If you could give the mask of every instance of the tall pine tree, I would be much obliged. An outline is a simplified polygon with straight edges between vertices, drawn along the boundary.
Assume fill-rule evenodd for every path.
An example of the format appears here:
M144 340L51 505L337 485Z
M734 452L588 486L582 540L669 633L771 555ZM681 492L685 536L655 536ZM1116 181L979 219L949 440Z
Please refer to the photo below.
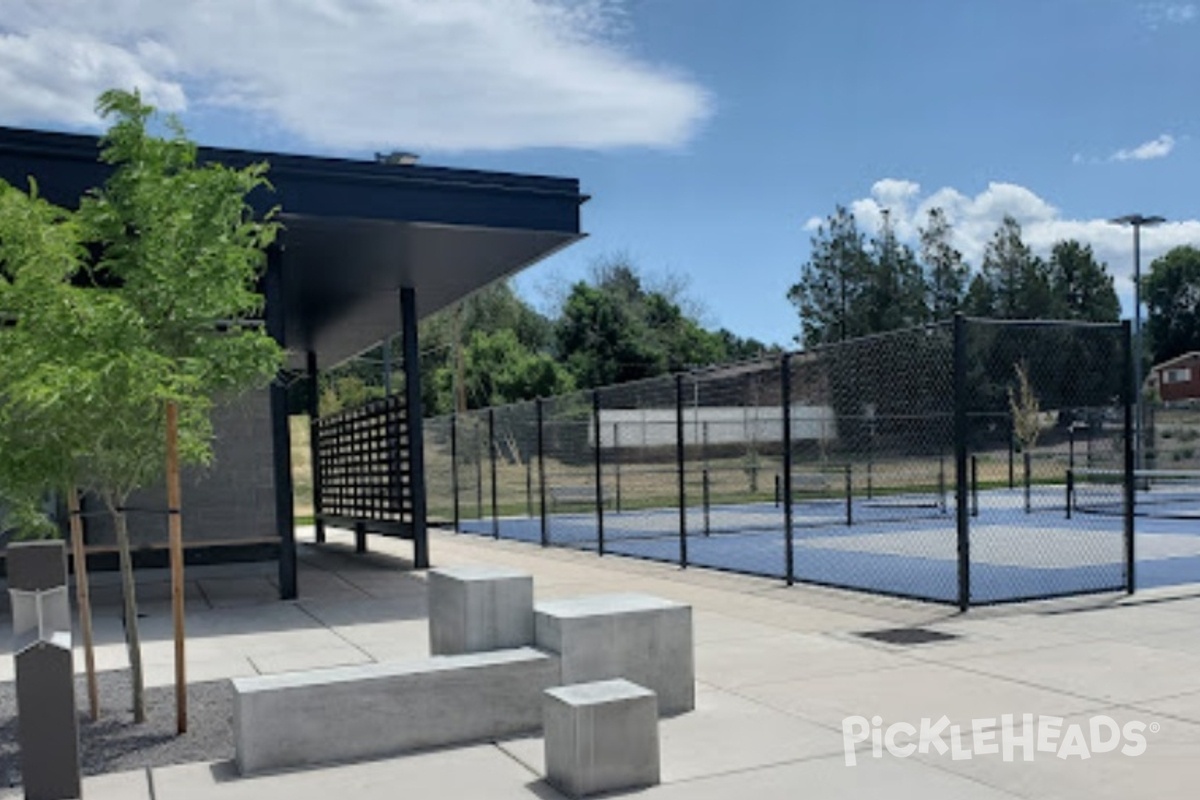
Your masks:
M951 243L952 229L944 211L936 207L929 210L925 226L919 231L922 258L924 262L929 317L936 321L950 318L963 307L969 272L969 268L962 255Z

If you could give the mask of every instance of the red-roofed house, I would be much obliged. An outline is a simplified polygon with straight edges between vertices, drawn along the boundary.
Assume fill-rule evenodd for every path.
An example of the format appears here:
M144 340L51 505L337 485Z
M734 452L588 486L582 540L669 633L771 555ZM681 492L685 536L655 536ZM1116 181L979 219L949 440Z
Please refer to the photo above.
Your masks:
M1163 402L1170 402L1193 399L1200 399L1200 351L1191 351L1163 362L1152 367L1150 381L1152 386L1157 389Z

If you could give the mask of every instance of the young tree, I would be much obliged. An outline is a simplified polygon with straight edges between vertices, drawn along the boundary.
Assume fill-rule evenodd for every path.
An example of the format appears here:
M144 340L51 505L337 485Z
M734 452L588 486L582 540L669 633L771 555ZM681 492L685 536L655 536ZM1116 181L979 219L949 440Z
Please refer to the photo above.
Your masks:
M929 210L924 228L920 229L921 256L926 268L927 301L930 318L936 321L949 319L962 308L969 275L969 267L964 261L962 255L951 243L952 229L943 210L935 207Z
M155 110L134 93L111 90L98 100L99 113L114 122L102 140L101 159L114 168L104 186L85 197L78 214L97 253L95 274L119 287L115 290L147 335L145 360L154 365L139 377L131 372L122 383L142 382L141 411L128 431L122 430L94 450L89 466L116 525L123 563L128 561L128 536L122 507L130 492L161 479L166 468L169 494L177 494L179 464L208 464L212 457L210 413L219 396L265 385L282 365L282 350L258 322L264 305L256 284L266 265L265 250L276 237L277 223L257 218L246 201L251 192L267 187L265 163L236 170L219 164L198 164L198 149L173 116L164 120L167 136L154 136L148 128L158 120ZM186 728L182 641L182 553L175 553L177 691L180 733ZM179 509L171 509L174 547L180 548ZM133 593L132 569L129 564L125 589Z
M1120 308L1112 279L1103 263L1097 262L1091 247L1074 240L1066 240L1054 244L1048 266L1050 285L1055 315L1065 318L1099 322L1115 322L1119 320Z
M869 333L869 325L863 313L863 289L871 264L863 235L859 230L854 216L846 207L838 206L812 238L812 251L809 261L802 266L800 280L789 289L788 298L796 307L800 317L802 332L798 340L807 347L839 341Z
M19 496L27 517L47 491L65 495L73 512L76 487L93 488L108 477L113 458L104 449L104 443L119 438L155 440L156 429L146 426L147 410L159 404L157 372L162 363L149 348L149 335L117 291L76 286L77 279L87 274L87 257L76 215L42 201L36 195L36 183L28 196L0 183L0 316L8 321L0 331L0 372L4 382L0 397L0 484ZM89 694L93 717L97 714L90 646L90 614L86 599L86 566L77 519L72 515L72 529L82 630L89 671ZM136 602L131 591L126 593L125 613L130 644L130 662L136 685L141 679L141 664L137 645ZM118 488L109 505L122 506L124 496ZM135 695L135 719L144 718L144 708ZM131 459L146 450L135 446L123 451ZM149 456L162 459L161 449Z
M1193 350L1200 349L1200 249L1190 246L1181 246L1173 249L1153 262L1147 274L1143 276L1143 295L1148 307L1146 334L1153 362L1157 363Z
M253 218L245 196L265 183L265 164L235 171L219 165L197 165L197 150L174 119L166 120L169 137L155 137L146 130L157 118L136 94L115 91L102 94L97 106L102 115L116 119L102 142L101 159L114 168L104 187L84 197L77 215L57 209L15 218L30 229L29 241L44 241L54 232L62 238L51 257L34 259L23 253L5 258L20 271L4 292L5 339L1 422L21 421L27 434L64 465L62 475L41 474L42 489L60 489L66 479L98 496L112 518L120 555L127 641L133 681L135 721L145 717L135 591L125 506L132 492L162 480L169 444L175 447L183 464L205 464L212 458L210 411L218 397L266 383L283 362L280 348L254 320L263 307L255 286L277 226ZM168 441L167 418L178 418L177 439Z

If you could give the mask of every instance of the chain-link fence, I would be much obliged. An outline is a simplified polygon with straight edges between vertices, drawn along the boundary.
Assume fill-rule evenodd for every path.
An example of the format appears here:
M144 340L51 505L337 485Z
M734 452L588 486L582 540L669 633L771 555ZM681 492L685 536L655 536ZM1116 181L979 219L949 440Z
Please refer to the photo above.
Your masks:
M429 420L426 429L430 506L463 532L569 547L958 604L975 604L1131 587L1132 515L1123 487L1131 483L1128 330L1120 325L997 322L959 318L947 323L893 332L786 355ZM1090 513L1088 489L1099 485L1117 500L1113 514Z

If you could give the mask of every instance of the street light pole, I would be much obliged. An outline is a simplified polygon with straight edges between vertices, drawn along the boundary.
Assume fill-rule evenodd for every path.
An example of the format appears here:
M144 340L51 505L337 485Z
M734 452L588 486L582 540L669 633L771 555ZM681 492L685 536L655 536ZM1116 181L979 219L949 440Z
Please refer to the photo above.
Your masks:
M1142 361L1144 354L1141 331L1141 286L1140 255L1140 228L1158 225L1166 220L1160 216L1148 216L1140 214L1131 214L1111 220L1114 224L1133 226L1134 268L1133 278L1135 294L1134 322L1133 327L1133 359L1135 402L1134 449L1135 453L1135 469L1144 469L1143 437L1144 415L1144 406L1142 386Z

